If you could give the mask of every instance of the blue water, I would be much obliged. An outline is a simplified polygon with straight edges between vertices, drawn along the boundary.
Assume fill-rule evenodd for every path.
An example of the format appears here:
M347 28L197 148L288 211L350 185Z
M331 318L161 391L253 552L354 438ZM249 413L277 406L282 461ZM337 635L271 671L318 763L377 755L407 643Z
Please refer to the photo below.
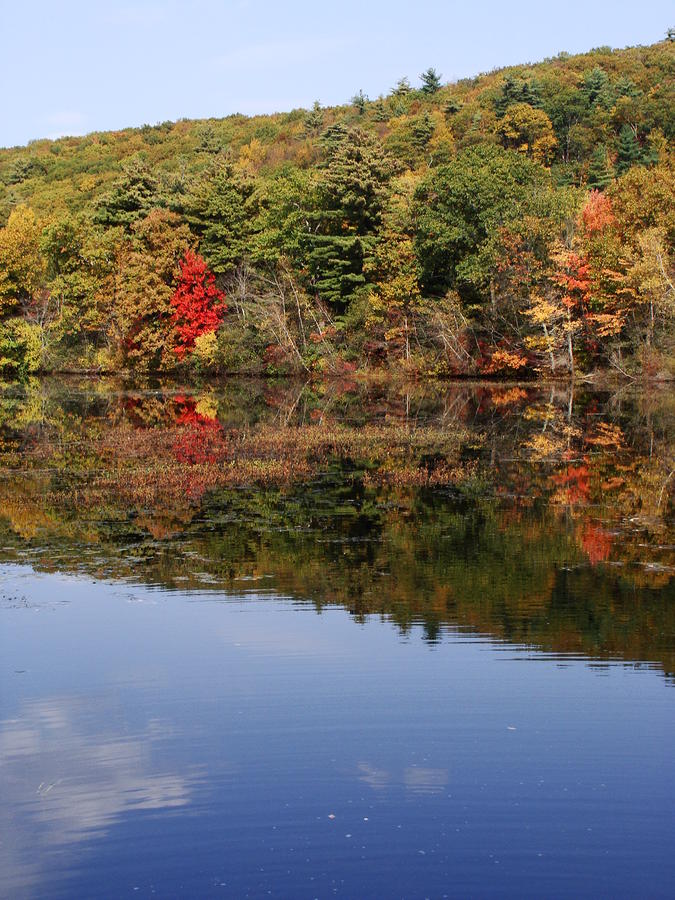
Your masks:
M191 594L36 573L26 565L0 566L0 881L3 897L33 897L672 897L675 892L675 792L673 688L657 669L550 654L446 627L432 646L417 625L405 637L391 622L372 615L362 624L338 606L322 611L275 594Z

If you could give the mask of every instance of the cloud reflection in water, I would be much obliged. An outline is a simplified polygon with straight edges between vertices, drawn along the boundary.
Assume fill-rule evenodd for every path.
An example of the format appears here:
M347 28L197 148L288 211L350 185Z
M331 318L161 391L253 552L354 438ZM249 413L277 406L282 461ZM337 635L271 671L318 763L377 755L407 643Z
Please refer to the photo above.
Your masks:
M0 843L0 865L6 890L14 894L40 881L50 866L49 853L101 836L124 817L142 810L167 810L185 807L190 801L190 791L200 776L196 769L187 774L162 771L153 757L153 749L169 733L158 720L151 720L142 731L129 735L117 733L113 725L101 726L106 711L78 698L59 697L28 702L23 706L20 716L0 721L0 791L3 801L0 813L0 831L8 838Z

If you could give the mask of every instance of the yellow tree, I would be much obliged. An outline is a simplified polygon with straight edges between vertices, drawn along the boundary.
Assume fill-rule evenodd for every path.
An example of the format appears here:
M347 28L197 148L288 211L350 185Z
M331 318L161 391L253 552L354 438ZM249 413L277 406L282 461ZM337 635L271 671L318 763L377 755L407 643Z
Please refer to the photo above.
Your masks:
M44 264L40 251L41 228L32 210L25 206L19 206L13 210L5 227L0 230L0 318L16 311L20 305L30 300L42 285L44 274Z
M648 170L642 167L633 167L614 184L609 192L616 221L616 231L619 241L620 267L624 275L625 292L630 302L628 321L632 347L637 350L641 344L649 351L661 343L669 352L672 338L675 315L674 264L671 248L675 242L675 160L664 152L662 163Z
M635 246L629 250L626 259L627 268L626 279L631 288L636 301L646 309L645 340L647 348L651 348L659 330L672 337L672 328L675 321L675 265L669 250L667 238L664 229L650 228L638 234Z
M497 131L506 147L525 153L527 156L544 165L549 165L552 161L558 143L549 117L543 110L535 108L526 103L518 103L511 106L499 123Z
M120 353L124 363L142 369L152 369L175 366L172 317L174 311L171 301L180 273L180 262L193 241L189 230L176 215L167 211L156 209L132 226L132 237L118 252L118 268L114 292L115 325Z
M421 311L422 299L419 281L419 266L410 232L410 205L417 181L411 173L398 180L389 205L383 216L382 230L372 256L365 268L365 275L374 282L369 294L366 326L372 337L386 355L397 354L408 360L411 354L411 341L416 333L417 320Z

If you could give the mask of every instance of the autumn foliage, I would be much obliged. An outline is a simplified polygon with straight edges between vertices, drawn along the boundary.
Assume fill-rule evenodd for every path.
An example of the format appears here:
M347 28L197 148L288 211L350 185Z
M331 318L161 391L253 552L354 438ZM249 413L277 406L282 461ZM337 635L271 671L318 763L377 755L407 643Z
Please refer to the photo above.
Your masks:
M176 333L176 345L173 352L181 359L194 349L196 339L202 335L216 331L226 310L224 293L216 287L214 274L209 271L203 258L198 254L188 250L180 264L180 281L171 301L174 311L172 318Z
M612 208L612 202L609 196L597 190L591 191L581 212L581 216L585 232L588 236L601 232L606 228L614 225L616 221Z

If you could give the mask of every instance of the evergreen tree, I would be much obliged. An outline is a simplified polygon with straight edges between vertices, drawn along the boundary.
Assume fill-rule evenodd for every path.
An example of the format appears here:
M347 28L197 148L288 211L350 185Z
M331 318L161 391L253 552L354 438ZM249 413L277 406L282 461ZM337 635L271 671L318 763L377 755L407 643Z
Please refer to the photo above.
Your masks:
M450 97L446 102L443 109L446 119L450 118L460 111L462 107L462 103L458 99L454 97Z
M385 122L389 120L390 114L385 104L383 97L381 95L374 104L373 119L377 122Z
M336 122L328 127L320 136L319 142L326 151L330 154L345 140L348 134L348 128L341 122Z
M528 81L524 81L522 91L522 102L528 104L533 107L537 108L541 106L541 99L539 95L539 89L536 83Z
M411 91L411 86L408 78L404 76L405 77L400 78L395 86L392 90L392 96L397 97L403 97L408 95Z
M364 114L366 110L366 106L368 101L368 98L360 88L359 92L352 97L351 102L357 109L360 115Z
M586 99L587 106L591 107L597 104L609 108L611 101L611 92L608 74L600 67L596 66L595 68L585 74L582 89Z
M616 169L617 176L621 176L640 160L641 156L641 148L633 130L630 125L624 124L621 129L619 136Z
M420 75L422 84L421 90L424 94L431 95L437 92L441 87L441 77L432 66Z
M249 180L238 174L229 162L219 160L193 187L185 202L185 217L193 233L200 237L200 249L210 268L217 276L228 274L244 256L250 234L250 217L248 207L253 188Z
M93 222L107 227L122 226L129 232L134 223L144 218L154 206L159 205L158 188L158 181L144 161L136 157L132 159L123 166L123 174L113 185L111 189L100 198L96 205Z
M593 153L589 165L587 181L589 187L600 190L604 190L612 181L612 174L608 162L606 148L604 144L598 144Z
M539 107L541 103L539 95L539 90L536 84L516 77L509 73L502 83L500 92L495 100L495 110L499 118L503 117L510 106L524 103L534 107Z
M370 254L379 222L387 184L391 171L388 159L378 142L360 129L354 129L328 147L328 158L318 187L317 208L308 213L312 226L311 233L306 236L308 266L312 285L322 299L328 302L340 311L346 308L356 289L365 284L364 263Z
M213 154L217 154L225 150L225 144L222 138L217 133L212 125L208 124L201 127L197 131L198 143L195 149L197 153Z
M305 132L310 135L317 134L320 130L323 124L323 112L319 101L315 100L311 110L307 115L304 122Z
M624 97L629 97L634 99L640 97L642 93L628 76L621 76L616 82L614 86L614 91L617 98Z
M423 150L427 146L433 135L435 128L433 120L429 114L425 112L424 114L415 118L411 124L412 139L414 144L418 149Z

